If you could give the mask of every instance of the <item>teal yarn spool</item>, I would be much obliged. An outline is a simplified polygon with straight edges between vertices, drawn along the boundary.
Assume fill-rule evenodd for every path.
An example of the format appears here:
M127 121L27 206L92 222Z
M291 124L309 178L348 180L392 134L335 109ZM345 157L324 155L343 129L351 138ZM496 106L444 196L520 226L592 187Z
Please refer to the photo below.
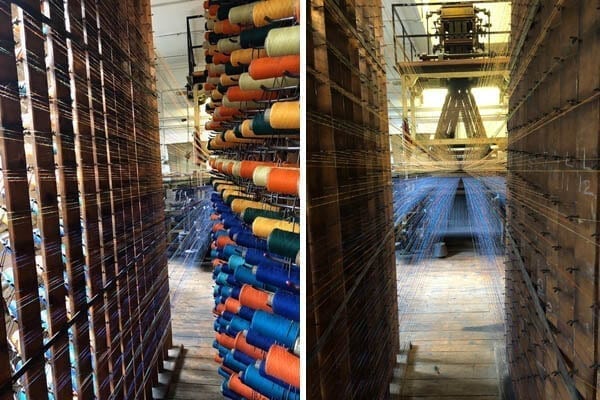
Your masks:
M244 222L251 225L256 217L262 217L274 219L285 219L281 212L265 210L254 208L247 208L243 211L241 216Z
M274 229L269 236L267 240L267 245L269 252L291 258L295 258L300 249L300 235L296 233L291 232L278 229Z
M229 62L225 64L225 73L228 75L238 75L244 72L248 68L242 67L236 67L234 66ZM222 94L226 94L227 88L226 86L224 93L219 90Z
M244 48L263 47L266 38L270 30L276 27L272 25L268 25L263 27L259 28L245 30L240 33L240 43L243 49Z
M265 119L264 113L259 113L254 116L252 123L252 130L255 134L260 135L260 134L271 135L275 133L275 131Z

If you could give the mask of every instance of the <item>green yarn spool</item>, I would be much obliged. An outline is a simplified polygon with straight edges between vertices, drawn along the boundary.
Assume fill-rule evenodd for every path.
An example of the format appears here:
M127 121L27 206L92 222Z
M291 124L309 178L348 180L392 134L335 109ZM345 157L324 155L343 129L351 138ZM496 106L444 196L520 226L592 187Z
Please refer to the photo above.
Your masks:
M244 72L248 68L246 67L240 66L242 67L237 67L233 66L229 61L225 65L225 73L228 75L238 75ZM225 91L226 92L222 94L224 94L227 92Z
M295 259L300 249L300 235L296 233L291 232L278 229L274 229L269 236L267 240L267 245L269 252Z
M254 208L246 208L242 213L241 218L248 224L252 224L256 217L262 217L276 219L283 219L284 217L281 212L265 210Z
M263 27L259 28L245 30L240 33L240 43L243 49L244 48L262 47L268 34L270 30L276 27L272 25L268 25Z
M252 130L255 134L260 135L260 134L271 135L275 133L275 130L270 126L268 122L265 121L265 117L264 113L259 113L254 116L252 123Z

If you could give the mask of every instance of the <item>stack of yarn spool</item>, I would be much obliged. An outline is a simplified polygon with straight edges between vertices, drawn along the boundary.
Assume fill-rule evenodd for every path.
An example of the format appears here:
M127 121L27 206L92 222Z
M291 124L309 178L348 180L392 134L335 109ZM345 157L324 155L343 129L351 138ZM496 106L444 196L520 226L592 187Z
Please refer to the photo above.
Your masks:
M219 363L219 374L223 377L222 392L225 397L233 399L300 399L299 298L300 287L299 162L298 156L300 119L299 88L300 53L299 0L273 0L249 2L239 1L208 1L204 3L207 31L204 45L207 65L204 89L211 94L206 110L213 117L204 127L211 132L208 147L212 154L210 159L213 209L212 246L211 256L214 267L215 324L216 338L213 345L218 352L214 359Z

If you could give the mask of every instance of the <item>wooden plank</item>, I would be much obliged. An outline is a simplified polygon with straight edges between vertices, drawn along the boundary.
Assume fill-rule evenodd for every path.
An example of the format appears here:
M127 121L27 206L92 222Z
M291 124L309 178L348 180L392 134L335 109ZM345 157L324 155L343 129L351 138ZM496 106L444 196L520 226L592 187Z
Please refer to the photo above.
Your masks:
M37 295L33 298L32 293L37 293L37 278L32 231L31 212L29 202L26 158L24 145L23 130L19 100L17 70L14 50L15 46L12 28L11 4L2 1L0 5L0 38L6 51L0 52L0 81L3 85L2 96L0 96L0 147L2 162L3 180L8 218L8 229L11 240L11 255L15 284L15 294L19 327L20 347L20 356L26 360L35 357L30 368L24 373L23 382L27 395L34 398L43 398L47 396L46 379L43 369L44 364L41 355L43 345L39 301Z
M60 333L59 338L51 348L52 356L51 360L53 393L56 397L65 397L72 394L68 334L61 332L67 321L66 305L64 300L67 293L63 277L64 269L61 252L56 250L61 248L55 164L53 149L53 131L57 131L58 125L52 126L51 117L57 118L56 98L57 92L53 87L53 105L49 101L49 94L46 70L46 65L40 55L44 54L46 45L49 54L52 50L53 44L50 35L45 39L42 30L42 24L34 20L30 15L20 12L22 23L20 32L22 48L27 49L24 64L27 92L27 107L31 114L31 134L33 138L33 152L36 187L36 199L40 210L37 226L39 227L42 240L41 249L43 264L43 279L47 298L48 320L48 332L50 337ZM33 9L40 4L32 0L24 3ZM47 66L53 73L52 79L56 80L56 72L53 65Z

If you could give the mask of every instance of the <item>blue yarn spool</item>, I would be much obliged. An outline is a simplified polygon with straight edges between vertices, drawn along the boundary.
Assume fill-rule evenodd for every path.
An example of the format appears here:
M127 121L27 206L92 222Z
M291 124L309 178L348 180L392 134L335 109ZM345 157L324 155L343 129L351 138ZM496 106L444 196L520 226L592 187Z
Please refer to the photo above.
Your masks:
M223 264L218 267L219 268L220 268L222 273L223 272L229 274L233 274L235 270L228 264Z
M282 266L264 263L258 265L256 269L256 278L260 281L266 284L272 285L279 288L295 291L297 291L300 285L300 269L296 267L287 268Z
M223 222L225 228L230 228L236 226L242 226L242 222L238 219L235 217L231 216L227 216L222 218Z
M222 272L222 268L220 265L214 268L212 275L214 281L218 275ZM225 273L227 273L226 271Z
M237 234L244 231L244 228L240 226L233 226L228 229L229 232L229 236L232 238Z
M228 244L229 245L224 246L223 250L223 254L227 259L231 256L234 255L242 256L244 250L242 247Z
M265 284L257 280L256 276L253 273L252 269L244 266L240 266L236 268L234 276L237 281L243 284L244 283L252 285L258 288L265 289Z
M271 337L288 348L294 348L296 341L299 336L300 330L299 324L284 317L266 312L258 309L255 313L250 326L252 330L255 330L262 335Z
M224 285L229 285L229 283L227 281L230 275L222 272L218 274L216 281L217 284Z
M232 353L230 352L224 356L223 359L223 365L237 372L244 371L247 366L234 358Z
M246 365L246 366L254 364L256 360L241 351L237 350L233 350L232 353L233 353L233 357L238 361Z
M235 238L236 243L241 246L249 248L254 248L262 250L267 251L267 241L263 239L258 238L250 233L242 233L237 234Z
M210 253L210 255L211 259L214 259L219 258L217 249L212 249Z
M222 213L230 211L230 208L227 206L223 204L217 204L215 205L215 209L218 213Z
M269 379L262 376L258 370L253 366L248 366L245 370L242 377L242 381L247 385L266 396L272 400L299 400L299 394L288 390Z
M245 306L241 306L239 310L238 311L238 315L243 318L250 321L253 317L255 310L254 310L251 308Z
M229 399L236 400L243 400L243 397L239 396L239 395L232 391L228 388L222 388L222 392L223 396Z
M228 321L231 321L237 315L229 311L223 311L221 315L222 318Z
M217 321L219 320L215 320L213 323L213 330L217 332L222 333L224 331L224 327Z
M247 249L244 256L247 264L253 265L257 265L262 264L271 266L275 268L280 268L284 266L280 263L271 259L266 256L264 251L253 249Z
M295 321L299 321L300 317L300 300L299 296L284 290L280 290L275 293L272 302L272 308L275 313Z
M238 267L243 266L244 266L245 262L245 258L239 255L231 255L228 259L228 264L236 271Z
M271 337L261 335L260 333L255 330L249 330L246 334L246 341L250 344L260 348L266 351L268 351L271 346L277 342Z
M236 316L234 316L231 320L228 326L228 332L230 329L231 333L231 336L235 336L238 332L245 330L248 330L250 327L250 322L240 317Z
M213 344L213 347L218 350L219 356L222 357L223 357L230 352L230 349L228 349L217 342L216 344ZM215 341L216 343L216 340Z
M211 192L210 200L214 203L218 203L222 201L220 195L214 192L212 194Z
M218 237L225 236L229 237L229 234L227 230L222 229L213 233L213 236L216 240Z
M224 378L226 378L226 379L230 377L230 374L222 368L220 366L218 369L218 374Z

